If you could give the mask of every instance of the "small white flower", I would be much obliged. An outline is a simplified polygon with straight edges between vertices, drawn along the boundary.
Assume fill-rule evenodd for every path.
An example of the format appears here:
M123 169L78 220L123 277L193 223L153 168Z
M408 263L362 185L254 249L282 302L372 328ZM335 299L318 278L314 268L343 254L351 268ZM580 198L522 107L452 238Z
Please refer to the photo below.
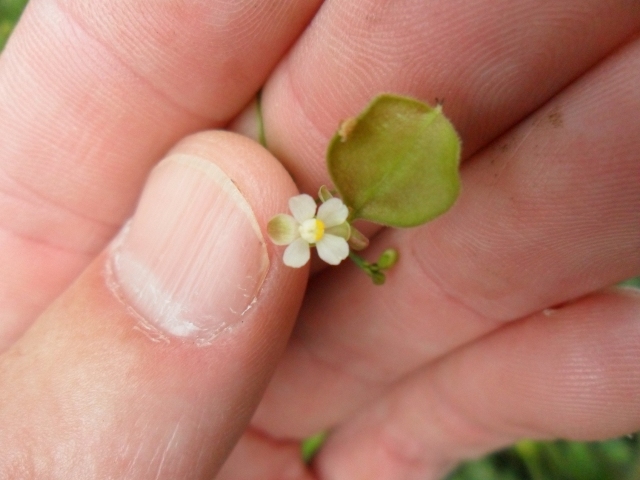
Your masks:
M349 255L349 246L347 242L350 234L350 227L347 221L348 209L344 203L338 198L330 198L318 207L312 197L306 194L291 197L289 201L289 207L293 216L285 214L278 214L270 220L267 226L268 235L276 245L289 245L285 250L283 260L284 264L290 267L299 268L306 264L310 258L310 246L315 246L321 259L332 265L337 265Z

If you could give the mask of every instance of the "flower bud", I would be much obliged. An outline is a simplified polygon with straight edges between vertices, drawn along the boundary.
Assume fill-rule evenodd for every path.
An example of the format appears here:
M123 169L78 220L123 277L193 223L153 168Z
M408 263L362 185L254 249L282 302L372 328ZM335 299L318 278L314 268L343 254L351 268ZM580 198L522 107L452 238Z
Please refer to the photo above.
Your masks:
M394 266L399 258L398 251L392 248L388 248L380 256L377 262L378 267L382 270L388 269Z

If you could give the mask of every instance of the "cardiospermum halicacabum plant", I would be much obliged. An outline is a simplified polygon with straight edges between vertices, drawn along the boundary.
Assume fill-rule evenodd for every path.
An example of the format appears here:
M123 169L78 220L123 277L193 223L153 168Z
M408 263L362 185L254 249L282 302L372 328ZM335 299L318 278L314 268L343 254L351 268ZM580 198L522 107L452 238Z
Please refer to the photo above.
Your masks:
M327 153L327 168L334 185L333 189L321 186L317 200L306 194L292 197L289 202L290 215L285 213L274 216L267 225L267 233L275 245L287 245L283 258L284 264L295 269L309 262L311 249L315 248L320 258L330 265L337 265L348 257L378 284L385 283L385 272L397 262L398 252L392 248L386 249L375 263L369 263L354 252L367 248L369 241L353 224L358 219L396 228L405 228L421 225L446 212L455 202L460 190L459 165L461 145L459 137L450 121L443 115L441 103L433 107L412 98L389 94L382 94L373 99L361 114L342 123L330 142Z

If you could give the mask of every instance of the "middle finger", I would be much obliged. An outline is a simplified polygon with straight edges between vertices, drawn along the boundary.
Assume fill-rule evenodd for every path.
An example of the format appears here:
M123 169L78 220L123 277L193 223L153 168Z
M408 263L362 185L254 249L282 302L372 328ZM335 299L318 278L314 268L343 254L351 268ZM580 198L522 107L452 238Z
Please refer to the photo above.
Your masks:
M279 65L264 88L262 99L263 125L268 147L285 165L302 191L314 194L328 179L323 160L328 141L342 119L353 116L374 96L383 91L402 93L432 102L437 98L444 99L446 112L461 133L466 157L532 111L597 62L640 27L640 10L629 1L574 0L559 2L492 0L438 0L426 2L419 0L361 0L350 2L330 0L325 2L287 57Z

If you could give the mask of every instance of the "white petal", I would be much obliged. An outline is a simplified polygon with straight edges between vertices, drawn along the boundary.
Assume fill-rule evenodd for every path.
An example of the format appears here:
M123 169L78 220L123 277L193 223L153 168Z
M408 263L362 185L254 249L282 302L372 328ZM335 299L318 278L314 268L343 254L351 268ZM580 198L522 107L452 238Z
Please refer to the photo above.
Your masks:
M316 245L318 254L322 260L331 265L337 265L349 255L349 247L347 241L340 237L329 234L325 234L321 240Z
M299 268L306 264L310 258L310 248L308 243L301 238L298 238L291 243L285 250L283 258L284 264L290 267Z
M294 217L300 224L309 219L313 218L315 215L317 206L315 200L310 195L302 194L290 198L289 203L289 207Z
M339 198L331 198L321 205L318 210L317 218L323 222L326 228L328 228L344 223L348 216L348 209L344 203Z
M277 245L288 245L294 241L295 239L300 237L299 228L299 224L292 216L284 214L278 214L269 221L267 225L267 233L273 243Z

